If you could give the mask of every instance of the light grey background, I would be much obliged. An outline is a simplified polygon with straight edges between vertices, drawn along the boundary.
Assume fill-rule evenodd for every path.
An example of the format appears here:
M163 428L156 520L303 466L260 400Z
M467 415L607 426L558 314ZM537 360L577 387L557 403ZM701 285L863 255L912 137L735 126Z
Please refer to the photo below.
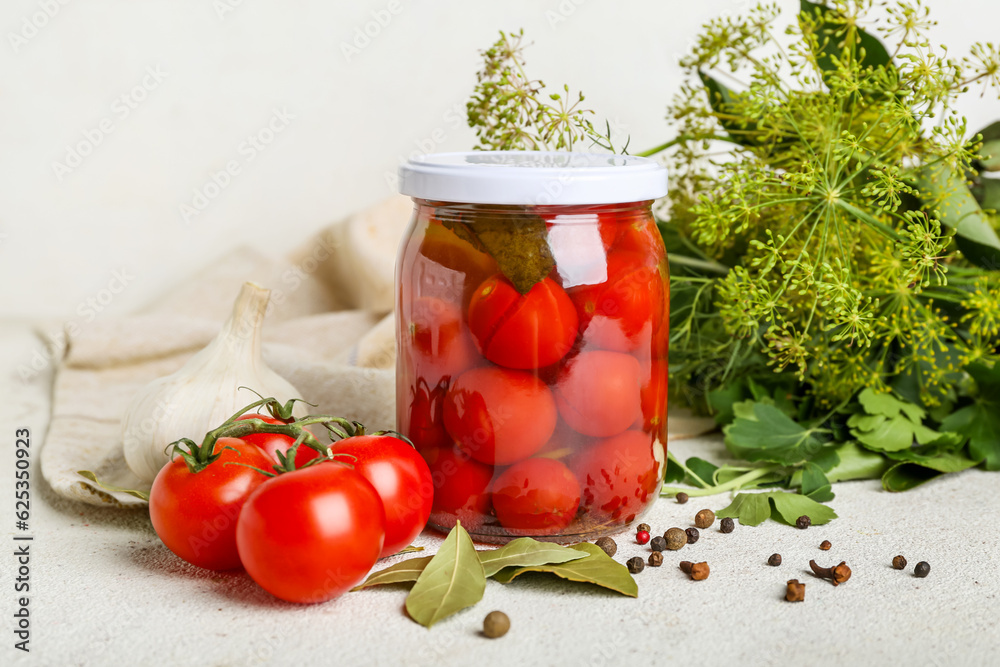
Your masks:
M480 62L476 51L490 45L500 29L524 28L533 46L527 51L529 73L553 85L568 84L587 93L589 105L631 137L633 151L656 145L672 135L663 118L665 106L681 80L677 61L707 18L747 8L748 0L645 0L365 1L293 0L4 0L0 5L0 201L0 317L81 317L87 300L111 285L116 271L126 270L126 285L96 316L131 312L165 292L185 274L203 268L231 244L247 241L274 252L291 248L312 231L389 195L398 161L415 151L465 150L474 140L464 121L464 107ZM947 43L955 56L966 53L971 42L995 38L1000 8L994 0L928 1L936 19L935 43ZM240 144L266 127L276 108L295 116L252 161ZM186 223L180 205L192 205L195 190L214 192L211 179L234 160L241 171ZM997 100L970 95L961 104L973 130L1000 116ZM69 173L58 166L90 133L92 149ZM376 18L367 45L357 34ZM782 0L779 5L793 12L798 0Z

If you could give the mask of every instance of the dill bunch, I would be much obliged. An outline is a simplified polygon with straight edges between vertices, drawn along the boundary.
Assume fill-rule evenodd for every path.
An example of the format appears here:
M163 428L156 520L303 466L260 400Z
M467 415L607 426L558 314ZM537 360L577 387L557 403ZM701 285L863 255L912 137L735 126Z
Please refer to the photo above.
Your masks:
M888 4L888 17L875 30L893 44L888 48L864 28L872 0L838 0L827 6L802 1L802 12L781 32L777 6L762 3L743 17L720 18L706 24L691 54L682 61L687 79L667 111L679 137L649 153L670 149L673 193L663 212L673 228L666 235L673 251L724 265L718 275L683 268L673 274L671 362L673 395L711 411L713 392L749 376L783 384L825 407L841 404L863 389L892 390L925 407L953 406L966 365L996 360L1000 331L1000 250L995 211L983 211L966 184L976 173L983 136L971 135L954 105L971 86L1000 86L1000 58L994 45L975 45L970 56L958 60L931 46L924 33L932 23L920 2Z
M596 130L590 118L595 112L583 105L585 99L582 91L573 97L567 84L560 92L545 93L545 82L529 78L525 72L523 29L514 34L501 31L496 43L481 53L484 63L477 75L477 85L466 106L469 125L475 130L479 148L485 150L571 150L582 145L614 152L625 152L627 145L618 150L613 143L610 123L606 121L606 132L602 134Z
M784 20L775 4L760 3L744 16L725 16L706 23L682 64L686 78L666 112L676 137L639 155L661 155L671 169L671 193L657 210L671 265L670 329L670 394L672 401L714 416L737 463L717 466L697 458L682 463L669 454L665 481L686 483L691 496L782 485L817 503L833 499L832 481L880 477L886 490L904 491L939 475L978 466L1000 471L1000 236L1000 181L988 172L1000 171L1000 121L973 133L955 107L962 94L995 94L1000 85L1000 55L994 43L976 43L966 57L956 58L926 38L933 21L920 1L829 0L826 4L800 0L800 12ZM582 100L568 108L560 95L545 101L543 84L526 76L520 38L502 37L484 56L485 65L467 109L481 149L571 149L583 142L613 151L609 136L595 132ZM769 494L735 500L727 515L761 519ZM771 504L805 503L778 494Z

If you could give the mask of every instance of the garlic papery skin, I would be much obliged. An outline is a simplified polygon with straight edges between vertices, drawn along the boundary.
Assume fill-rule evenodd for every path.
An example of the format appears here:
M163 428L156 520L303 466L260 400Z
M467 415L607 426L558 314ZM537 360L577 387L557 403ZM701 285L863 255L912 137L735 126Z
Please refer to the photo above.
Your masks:
M215 340L196 354L178 372L154 381L139 391L130 403L122 422L124 457L129 468L141 479L151 483L159 471L171 458L165 448L182 437L199 443L208 431L218 427L242 408L259 399L247 387L266 397L274 397L283 403L300 396L295 387L264 364L261 351L263 323L270 294L269 290L248 282L243 285L230 317Z

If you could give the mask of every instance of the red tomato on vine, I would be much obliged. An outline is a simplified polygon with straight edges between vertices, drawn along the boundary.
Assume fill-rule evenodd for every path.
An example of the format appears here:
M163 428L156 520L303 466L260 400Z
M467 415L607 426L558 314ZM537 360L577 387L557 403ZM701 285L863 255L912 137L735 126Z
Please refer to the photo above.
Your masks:
M318 603L337 597L361 581L380 557L385 537L385 514L380 496L373 485L358 472L336 461L328 461L279 475L260 485L248 498L239 516L235 534L239 555L248 574L264 589L283 600L300 603Z
M237 520L246 500L255 489L269 478L248 465L269 472L275 462L257 446L236 438L219 438L212 453L218 456L193 473L186 457L178 456L161 469L154 481L149 496L150 518L157 535L170 550L185 561L202 568L220 570L239 568L241 563L237 550L236 534Z
M434 494L434 487L428 466L419 453L408 443L388 434L366 434L360 433L336 442L331 447L332 455L344 454L341 460L348 463L372 484L380 496L385 514L385 540L381 553L382 557L394 554L411 544L413 540L424 528L430 515Z

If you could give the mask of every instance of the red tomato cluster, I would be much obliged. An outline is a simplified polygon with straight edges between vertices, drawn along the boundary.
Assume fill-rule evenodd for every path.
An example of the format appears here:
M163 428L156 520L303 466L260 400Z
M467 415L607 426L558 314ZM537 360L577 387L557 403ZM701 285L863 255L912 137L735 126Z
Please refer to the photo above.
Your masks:
M430 466L435 492L431 524L447 530L458 520L479 537L568 534L583 534L632 521L655 497L665 452L657 449L665 442L668 331L666 265L662 241L646 205L641 204L538 209L547 226L547 242L556 264L551 273L522 295L494 261L441 222L449 211L418 206L418 243L410 243L401 254L400 339L398 426L414 442ZM475 229L475 213L465 210L460 221Z
M329 451L333 458L299 468L322 454L304 445L297 450L294 469L271 477L259 471L270 472L295 441L287 435L258 433L236 438L220 438L213 449L220 457L193 473L181 456L168 463L156 477L150 493L150 515L156 533L172 552L196 566L219 571L241 567L262 587L281 599L302 603L321 602L340 595L361 580L380 557L394 554L406 547L428 522L433 494L432 474L424 460L409 443L387 434L356 435L334 442ZM252 414L239 419L258 418L272 424L280 422L269 417Z

